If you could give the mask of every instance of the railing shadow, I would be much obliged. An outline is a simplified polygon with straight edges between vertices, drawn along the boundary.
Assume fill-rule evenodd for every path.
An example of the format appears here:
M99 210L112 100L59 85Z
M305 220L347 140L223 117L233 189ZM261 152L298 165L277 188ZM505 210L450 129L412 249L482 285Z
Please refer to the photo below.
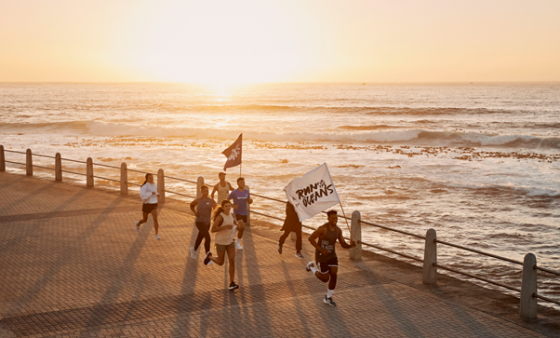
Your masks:
M55 261L48 269L23 295L19 297L17 301L13 304L8 313L10 313L15 307L22 308L34 300L44 287L47 286L60 270L70 262L74 256L74 253L80 251L83 243L85 241L91 236L110 214L123 200L123 198L119 196L112 201L110 205L106 208L104 212L97 216L78 237L78 238L61 253L60 253ZM86 193L88 190L83 190L77 195Z

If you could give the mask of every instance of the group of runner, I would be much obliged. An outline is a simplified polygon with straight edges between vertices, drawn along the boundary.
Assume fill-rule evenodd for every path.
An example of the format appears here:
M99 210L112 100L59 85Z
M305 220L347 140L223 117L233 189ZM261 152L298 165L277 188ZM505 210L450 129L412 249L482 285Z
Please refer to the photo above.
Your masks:
M205 253L204 264L209 265L216 264L221 266L225 263L226 253L229 265L230 291L240 288L235 282L235 258L236 250L242 250L241 242L247 221L248 210L247 206L253 202L249 190L245 188L245 181L242 176L237 179L238 188L234 189L230 183L225 180L226 174L222 172L218 175L220 180L214 187L210 196L208 186L204 185L200 187L201 197L194 200L190 203L190 208L196 217L195 222L198 233L194 247L190 248L191 258L196 259L198 250L203 240ZM328 291L323 301L331 306L337 306L332 297L337 281L338 261L335 249L337 239L343 248L352 248L356 246L353 241L349 244L344 240L341 229L337 226L338 216L336 211L332 210L327 212L328 222L316 229L308 239L315 249L315 261L311 261L306 265L306 270L313 273L320 280L328 284ZM154 223L155 239L159 240L159 226L157 218L157 186L154 182L153 174L146 174L145 181L140 190L140 197L143 203L142 210L143 218L136 222L136 230L140 232L140 225L146 222L151 213ZM286 216L282 229L283 233L277 245L278 254L282 254L282 249L286 239L291 232L296 233L296 257L302 260L302 224L293 205L287 201L286 208ZM215 233L216 258L210 250L211 239L210 232ZM213 199L216 192L218 193L218 203Z

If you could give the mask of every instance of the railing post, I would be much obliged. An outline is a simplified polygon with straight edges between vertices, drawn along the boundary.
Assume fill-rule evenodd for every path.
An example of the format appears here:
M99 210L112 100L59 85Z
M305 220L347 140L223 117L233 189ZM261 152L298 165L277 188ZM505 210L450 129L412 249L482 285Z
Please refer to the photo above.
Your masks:
M55 158L55 181L60 182L62 181L62 164L61 155L60 153L56 153Z
M86 186L89 188L93 188L94 186L94 179L93 166L93 162L91 157L88 157L86 163Z
M423 284L431 285L436 284L437 280L437 265L436 267L437 259L437 254L436 231L433 229L429 229L426 234L425 246L423 266Z
M351 236L352 240L356 243L356 247L349 250L350 260L362 260L362 248L361 241L362 237L361 228L361 215L359 211L354 211L352 214L351 227L350 232L351 230Z
M201 188L201 187L204 183L204 178L202 177L198 177L197 180L197 188L196 197L198 198L202 197Z
M120 182L120 187L121 195L123 196L127 196L128 194L128 181L127 168L127 164L123 162L121 165Z
M537 294L537 271L535 267L537 263L536 256L532 253L527 253L524 258L522 281L520 303L520 316L524 319L533 319L537 318L537 298L532 295Z
M33 176L33 168L32 157L32 153L31 149L27 149L26 154L26 175L29 176Z
M157 173L157 188L159 196L158 197L158 203L162 203L161 204L165 203L165 188L164 171L163 169L159 169Z
M0 145L0 172L5 172L5 157L4 146L2 145Z

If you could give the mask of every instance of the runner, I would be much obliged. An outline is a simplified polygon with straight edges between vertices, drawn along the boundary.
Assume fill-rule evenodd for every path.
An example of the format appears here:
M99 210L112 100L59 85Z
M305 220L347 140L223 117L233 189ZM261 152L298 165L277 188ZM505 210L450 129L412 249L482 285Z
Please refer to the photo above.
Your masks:
M302 247L302 223L301 223L293 205L289 201L286 204L286 217L281 231L284 231L279 240L278 245L278 253L282 255L282 248L284 243L290 232L296 232L296 257L300 259L304 258L301 253Z
M211 252L208 252L204 261L206 265L213 262L220 266L224 264L225 260L225 254L227 253L229 265L229 273L230 281L229 290L232 291L240 287L235 282L235 257L236 249L234 243L235 232L238 225L241 230L243 229L243 224L238 224L236 221L232 212L232 203L228 200L224 200L214 213L211 232L216 233L215 238L215 243L218 256L217 258L213 257Z
M190 203L190 210L196 215L195 224L199 232L195 242L195 246L190 248L192 258L196 260L196 253L203 239L206 241L204 245L206 253L210 252L210 242L211 240L209 232L211 221L211 217L212 209L216 207L216 202L208 196L209 194L209 189L207 185L202 185L201 188L202 197L194 200Z
M218 192L218 198L217 203L220 204L224 200L228 198L229 194L229 192L234 190L234 189L229 182L225 180L226 173L222 172L221 171L218 175L220 180L220 182L214 186L213 190L211 194L212 199L214 199L214 196L215 192Z
M240 225L237 234L237 240L235 241L235 245L237 249L241 250L244 248L240 245L240 241L242 238L245 226L247 222L247 216L248 214L247 205L252 203L254 201L250 198L250 194L249 190L245 189L245 181L243 177L239 177L237 180L238 188L233 191L229 194L228 199L233 200L233 206L235 217L239 224Z
M136 230L140 232L140 225L147 222L150 213L153 219L155 232L155 239L160 241L160 237L158 233L159 226L157 216L158 199L157 186L154 182L153 175L151 174L145 174L145 181L141 187L140 192L140 197L143 203L142 211L143 215L143 219L136 222Z
M344 240L341 229L337 225L338 217L335 209L327 212L328 218L328 222L321 226L310 235L309 241L316 249L315 259L317 263L317 269L313 261L309 262L306 267L306 271L312 271L317 278L323 282L328 282L328 292L323 301L331 306L337 306L332 297L336 286L338 267L338 261L335 249L337 238L342 248L353 248L356 246L353 240L349 246Z

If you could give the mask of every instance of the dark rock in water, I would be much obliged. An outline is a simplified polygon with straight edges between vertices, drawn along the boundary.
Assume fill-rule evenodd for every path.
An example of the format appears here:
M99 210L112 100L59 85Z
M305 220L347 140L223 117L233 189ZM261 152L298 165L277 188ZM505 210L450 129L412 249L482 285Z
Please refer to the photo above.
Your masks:
M280 162L283 163L289 163L287 159L284 159Z
M400 169L402 167L399 165L395 165L397 166L390 166L386 168L391 169L398 169L396 168Z

